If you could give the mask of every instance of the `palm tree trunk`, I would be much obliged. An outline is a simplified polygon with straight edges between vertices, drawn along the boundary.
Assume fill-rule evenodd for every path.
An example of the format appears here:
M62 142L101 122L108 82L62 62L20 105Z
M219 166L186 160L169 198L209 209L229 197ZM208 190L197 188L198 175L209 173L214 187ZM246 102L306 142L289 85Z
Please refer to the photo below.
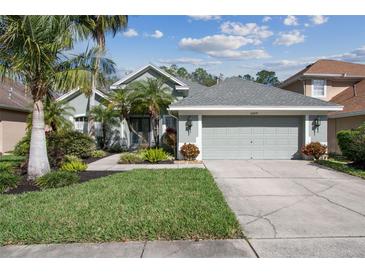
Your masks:
M43 104L41 100L39 100L34 102L33 107L32 122L32 126L30 147L28 169L28 179L32 180L45 174L50 172L50 167L47 153L46 142Z

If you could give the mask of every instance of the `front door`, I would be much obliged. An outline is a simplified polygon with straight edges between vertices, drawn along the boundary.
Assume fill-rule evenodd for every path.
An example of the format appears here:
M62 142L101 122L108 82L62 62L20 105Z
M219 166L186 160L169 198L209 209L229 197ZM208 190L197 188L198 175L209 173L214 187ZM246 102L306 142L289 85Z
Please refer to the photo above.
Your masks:
M132 118L131 119L131 123L132 127L138 132L138 134L143 137L141 138L137 135L135 133L131 132L131 143L132 145L149 144L150 123L150 119L147 117L134 117Z

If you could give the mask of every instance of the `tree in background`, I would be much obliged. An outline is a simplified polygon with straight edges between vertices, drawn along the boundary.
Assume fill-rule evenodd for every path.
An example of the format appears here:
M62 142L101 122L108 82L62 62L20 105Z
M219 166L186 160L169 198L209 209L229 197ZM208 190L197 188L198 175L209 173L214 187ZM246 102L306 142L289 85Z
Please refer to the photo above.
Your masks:
M50 98L46 98L45 107L44 109L45 123L48 126L55 132L61 130L68 130L72 128L72 123L66 118L64 117L71 116L72 116L75 109L61 101L54 101Z
M238 77L244 79L244 80L255 81L255 78L249 74L244 74L246 75L241 76L243 75L239 75Z
M277 77L275 72L273 71L262 70L258 72L257 72L256 76L257 76L255 81L258 83L260 83L272 86L277 86L281 83L280 82Z

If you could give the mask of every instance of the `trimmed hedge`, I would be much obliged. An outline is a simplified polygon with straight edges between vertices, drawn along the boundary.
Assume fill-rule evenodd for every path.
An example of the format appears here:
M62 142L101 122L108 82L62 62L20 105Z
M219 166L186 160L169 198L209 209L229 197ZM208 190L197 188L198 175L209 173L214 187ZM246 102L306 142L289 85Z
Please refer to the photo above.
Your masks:
M343 130L338 132L337 135L338 144L340 148L343 155L349 160L355 163L360 164L365 164L365 123L358 128L353 130Z

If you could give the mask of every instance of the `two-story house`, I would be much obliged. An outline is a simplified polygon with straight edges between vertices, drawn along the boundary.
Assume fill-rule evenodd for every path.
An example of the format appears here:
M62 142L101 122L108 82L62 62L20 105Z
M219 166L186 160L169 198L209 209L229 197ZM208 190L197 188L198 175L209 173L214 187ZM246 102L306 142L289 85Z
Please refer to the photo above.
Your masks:
M339 61L333 60L319 60L290 77L281 84L281 88L302 94L311 97L339 104L344 106L343 110L338 112L332 112L328 113L328 121L327 125L328 131L328 149L330 153L341 153L337 143L336 135L339 130L356 128L365 122L365 65Z

